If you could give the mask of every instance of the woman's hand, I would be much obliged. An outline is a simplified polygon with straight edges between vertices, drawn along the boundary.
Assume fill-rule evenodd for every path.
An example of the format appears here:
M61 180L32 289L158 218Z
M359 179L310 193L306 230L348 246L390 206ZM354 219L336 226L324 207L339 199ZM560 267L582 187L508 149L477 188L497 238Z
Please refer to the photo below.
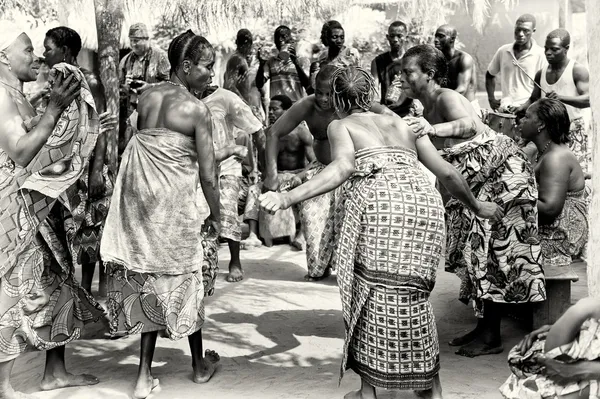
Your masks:
M435 138L436 129L423 117L406 117L403 118L412 130L417 137L421 137L425 135L430 135Z
M263 210L271 214L273 214L279 210L285 209L289 208L291 204L287 198L287 193L279 193L271 191L262 194L259 196L259 200L260 206Z
M518 350L521 355L525 355L525 354L531 347L535 340L545 338L547 334L550 330L552 326L550 325L545 325L528 334L521 340L517 346Z
M478 207L475 213L479 217L485 219L489 219L493 222L497 222L504 216L504 212L501 206L495 203L491 202L478 201Z
M578 382L587 378L584 368L580 367L584 361L580 361L573 363L566 364L540 355L536 360L537 363L543 367L540 373L560 385L568 385L569 383Z
M105 112L99 115L100 133L103 133L116 129L116 128L118 124L118 118L109 112Z
M59 73L51 91L49 101L48 107L59 112L63 111L80 95L81 83L74 75L72 72L66 78L63 73Z
M248 147L247 147L243 145L236 145L232 150L232 155L240 159L244 159L247 157L248 153Z

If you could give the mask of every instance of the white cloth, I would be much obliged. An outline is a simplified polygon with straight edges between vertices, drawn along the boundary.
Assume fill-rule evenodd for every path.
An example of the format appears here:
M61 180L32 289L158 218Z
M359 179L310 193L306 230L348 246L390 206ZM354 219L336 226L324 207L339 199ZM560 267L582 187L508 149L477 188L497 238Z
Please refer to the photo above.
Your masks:
M4 20L0 20L0 51L6 50L10 45L14 43L21 34L26 33L26 30L12 21Z
M558 80L553 84L549 84L547 81L547 76L548 66L545 66L542 70L540 81L541 88L546 92L553 91L560 95L567 96L578 96L579 94L573 75L573 69L575 64L575 60L571 60ZM564 103L571 121L583 117L583 110ZM544 92L542 92L542 97L546 96Z
M237 136L242 132L251 135L263 128L262 124L254 115L251 108L241 99L234 93L225 89L219 88L214 92L202 100L209 109L213 122L213 139L215 150L219 150L228 146L235 145ZM220 162L220 176L242 176L242 168L241 163L236 157L231 157Z
M513 50L513 43L506 44L499 48L488 66L488 72L493 76L500 75L502 95L501 108L505 109L508 105L519 106L526 102L530 97L534 87L534 84L532 80L537 72L547 65L544 53L544 49L538 45L533 41L531 49L516 60ZM515 60L521 68L513 63ZM522 71L525 70L527 74Z

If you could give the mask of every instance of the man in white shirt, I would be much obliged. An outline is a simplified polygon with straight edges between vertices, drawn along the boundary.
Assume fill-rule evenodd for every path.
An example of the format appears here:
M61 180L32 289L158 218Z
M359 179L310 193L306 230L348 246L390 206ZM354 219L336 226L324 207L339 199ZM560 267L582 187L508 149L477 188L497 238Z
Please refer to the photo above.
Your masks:
M494 110L506 111L509 106L519 106L528 100L534 88L533 78L538 70L547 65L543 48L535 43L531 36L536 30L536 18L530 14L524 14L517 19L514 32L514 42L501 46L497 51L489 65L486 75L486 89L490 106ZM502 99L496 99L495 94L496 76L501 78Z

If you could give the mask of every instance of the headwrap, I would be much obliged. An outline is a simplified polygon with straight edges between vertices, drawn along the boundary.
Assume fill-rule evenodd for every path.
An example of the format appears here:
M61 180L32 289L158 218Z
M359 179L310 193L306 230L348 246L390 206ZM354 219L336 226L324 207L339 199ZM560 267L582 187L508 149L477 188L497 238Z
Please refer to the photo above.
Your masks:
M6 20L0 20L0 51L6 50L9 46L13 44L21 34L26 33L26 30L12 21Z
M136 23L132 25L131 24L129 31L129 37L136 38L145 38L145 39L149 38L149 32L147 26L143 23Z

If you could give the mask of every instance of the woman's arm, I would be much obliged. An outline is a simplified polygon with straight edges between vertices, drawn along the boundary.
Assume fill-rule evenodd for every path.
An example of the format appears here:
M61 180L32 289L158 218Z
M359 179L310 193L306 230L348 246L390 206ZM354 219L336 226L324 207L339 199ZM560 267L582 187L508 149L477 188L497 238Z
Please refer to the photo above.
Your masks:
M552 223L561 212L564 206L568 189L568 184L570 172L570 168L561 155L549 153L542 160L539 168L538 185L538 199L537 203L539 223L541 225L547 225Z
M267 211L272 213L278 210L287 208L293 205L333 190L338 187L351 176L354 171L354 156L355 148L350 134L340 121L333 121L328 128L328 139L330 143L332 156L332 162L325 167L320 173L307 182L286 193L266 192L259 197L261 207Z
M484 218L491 218L498 219L502 217L502 212L500 208L497 204L477 200L473 195L466 180L453 166L442 158L427 136L423 136L416 140L416 146L419 159L438 179L450 193L453 196L462 202L478 216Z
M436 104L436 111L441 115L443 119L450 122L440 123L433 125L435 132L433 136L443 138L456 138L467 139L477 135L477 125L475 117L466 109L463 103L464 97L455 92L444 92L437 97Z
M0 146L16 164L26 167L43 147L50 136L59 119L61 114L80 93L80 82L71 74L66 78L59 74L52 90L49 103L44 114L37 125L31 131L27 132L24 126L24 122L14 101L7 91L0 95L0 114L4 116L0 122Z
M349 132L341 121L333 121L328 128L328 139L330 144L332 157L332 162L325 167L321 172L316 175L312 179L291 191L283 194L287 200L286 203L287 207L294 205L310 198L313 198L333 190L341 185L351 176L355 169L355 161L354 156L355 150L353 142Z
M218 174L215 159L215 153L213 143L211 114L205 104L200 103L199 106L195 131L196 144L198 155L200 181L203 192L211 213L209 218L214 228L219 231L220 212L219 199Z

